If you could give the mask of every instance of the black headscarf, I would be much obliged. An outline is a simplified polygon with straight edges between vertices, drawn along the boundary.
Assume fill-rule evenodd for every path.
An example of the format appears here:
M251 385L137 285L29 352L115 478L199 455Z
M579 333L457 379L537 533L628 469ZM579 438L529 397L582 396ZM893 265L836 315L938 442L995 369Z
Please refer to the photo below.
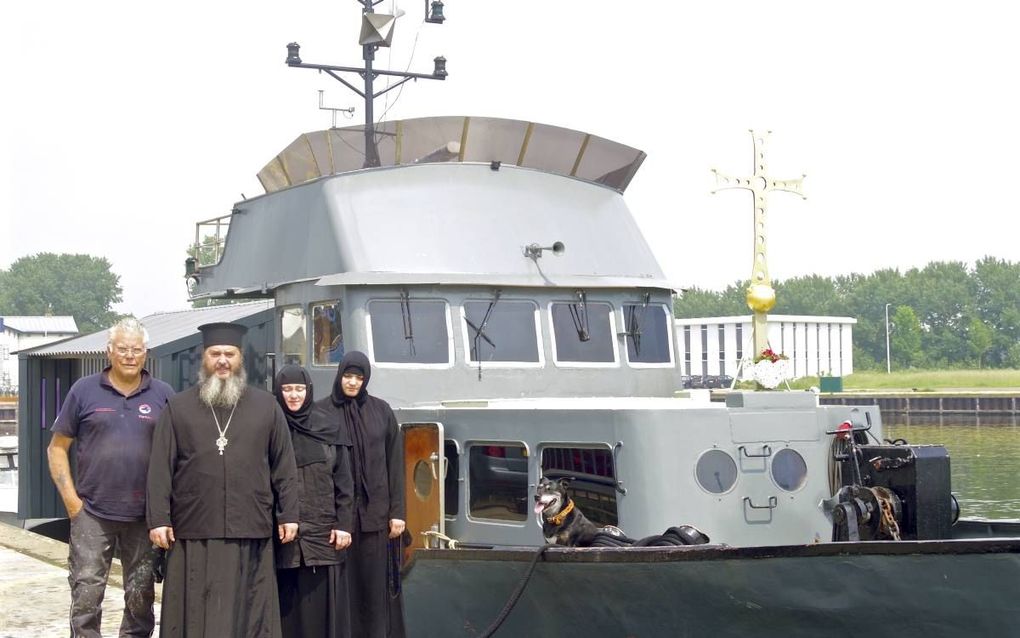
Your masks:
M312 380L308 372L302 367L294 365L285 365L275 377L274 393L287 420L291 433L296 462L299 467L326 460L326 454L321 444L335 444L338 440L339 424L309 418L312 410L313 398ZM303 384L307 387L303 404L295 411L291 411L287 405L281 389L282 385Z
M352 451L356 498L367 504L368 496L366 487L365 460L365 426L361 409L368 397L367 388L371 374L371 367L368 357L360 351L350 351L345 354L340 363L331 396L333 405L343 410L352 443ZM342 390L342 377L347 371L363 375L363 383L357 396L349 398Z

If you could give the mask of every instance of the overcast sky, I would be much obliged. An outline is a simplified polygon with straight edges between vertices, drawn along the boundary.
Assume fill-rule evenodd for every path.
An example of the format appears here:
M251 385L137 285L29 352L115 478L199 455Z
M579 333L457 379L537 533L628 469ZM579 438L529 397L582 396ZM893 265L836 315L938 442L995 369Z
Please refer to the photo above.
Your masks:
M422 25L423 2L404 0L392 50L380 50L376 66L429 73L436 54L448 57L448 81L409 83L395 104L379 99L377 113L391 105L387 119L440 115L472 115L524 119L583 130L642 149L649 155L625 196L668 277L678 285L718 289L751 275L751 194L731 190L714 195L711 168L743 176L752 170L749 128L772 130L768 160L776 178L805 175L806 200L782 192L770 196L769 269L774 279L924 266L932 260L1020 259L1017 178L1020 161L1020 100L1016 85L1020 41L1015 32L1020 10L1013 4L984 2L798 2L545 0L447 0L445 25ZM40 252L80 252L109 257L125 291L120 311L141 315L187 307L182 264L197 221L229 213L234 201L263 192L254 174L300 133L329 127L330 115L317 109L318 88L332 105L356 105L356 96L325 75L284 66L287 42L298 41L305 62L359 66L360 5L352 0L117 2L38 1L6 6L0 28L0 61L4 90L0 120L0 269L19 257ZM393 10L388 0L377 11Z

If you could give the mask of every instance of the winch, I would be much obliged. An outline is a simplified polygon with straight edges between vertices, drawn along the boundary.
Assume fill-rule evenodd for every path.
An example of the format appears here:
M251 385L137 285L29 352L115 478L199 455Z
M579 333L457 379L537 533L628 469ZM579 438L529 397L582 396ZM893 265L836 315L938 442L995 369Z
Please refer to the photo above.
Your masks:
M834 541L899 540L929 540L950 538L952 527L959 515L958 505L951 491L950 459L945 447L938 445L910 445L901 439L875 444L862 444L865 430L845 426L835 433L833 452L835 485L841 486L827 503L831 509Z

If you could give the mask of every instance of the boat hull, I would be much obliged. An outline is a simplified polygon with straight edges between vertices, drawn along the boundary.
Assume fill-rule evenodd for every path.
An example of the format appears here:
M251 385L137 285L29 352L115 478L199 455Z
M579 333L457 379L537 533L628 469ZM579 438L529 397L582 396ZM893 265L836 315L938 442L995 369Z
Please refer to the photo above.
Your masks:
M831 543L803 546L736 548L712 546L626 549L548 549L538 561L520 597L495 636L678 636L735 636L816 637L822 635L912 636L1015 635L1020 625L1020 606L1016 601L1016 586L1020 581L1020 538L1009 539L912 542ZM413 638L479 636L493 623L529 570L536 548L487 550L420 550L403 582L408 635Z

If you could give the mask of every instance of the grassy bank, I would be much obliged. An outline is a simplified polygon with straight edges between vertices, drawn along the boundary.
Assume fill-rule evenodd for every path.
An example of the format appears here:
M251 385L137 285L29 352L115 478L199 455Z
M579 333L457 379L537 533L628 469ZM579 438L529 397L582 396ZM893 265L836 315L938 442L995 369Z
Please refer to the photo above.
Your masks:
M855 373L844 378L843 382L845 390L898 390L903 389L932 390L955 389L1020 389L1020 369L993 369L991 370L921 370L895 371L891 373L867 371Z
M843 378L843 391L883 391L914 390L919 391L972 390L1013 390L1020 391L1020 369L997 370L917 370L885 372L871 371L858 372ZM790 389L801 390L820 386L820 379L816 377L804 377L790 381ZM754 382L741 382L737 384L737 389L755 389Z

